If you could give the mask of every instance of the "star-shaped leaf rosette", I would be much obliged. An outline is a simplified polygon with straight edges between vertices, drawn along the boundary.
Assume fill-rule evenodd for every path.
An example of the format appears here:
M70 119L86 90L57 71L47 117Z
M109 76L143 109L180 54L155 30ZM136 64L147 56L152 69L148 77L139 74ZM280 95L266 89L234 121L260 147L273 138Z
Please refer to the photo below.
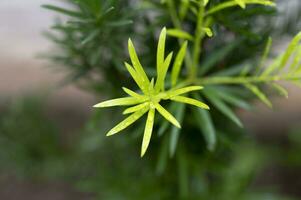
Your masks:
M185 55L186 54L187 42L184 42L179 51L174 61L171 73L171 82L172 88L166 91L165 90L165 81L167 72L171 63L173 52L169 53L167 57L164 56L165 52L166 28L163 28L160 34L157 50L157 76L155 82L153 77L150 81L138 58L132 41L129 38L128 45L129 53L132 65L125 62L125 66L141 91L140 93L136 92L124 87L122 88L130 97L119 98L105 101L95 105L94 107L130 106L124 110L123 114L130 114L129 116L118 124L107 133L107 137L113 135L121 131L131 125L145 114L148 113L144 132L141 153L141 157L144 155L149 145L154 125L155 113L157 111L167 120L175 126L181 128L180 124L176 118L159 103L162 101L169 100L182 103L189 104L205 109L209 109L209 107L204 103L194 99L184 96L189 92L201 90L203 86L194 86L180 87L176 86L177 81Z

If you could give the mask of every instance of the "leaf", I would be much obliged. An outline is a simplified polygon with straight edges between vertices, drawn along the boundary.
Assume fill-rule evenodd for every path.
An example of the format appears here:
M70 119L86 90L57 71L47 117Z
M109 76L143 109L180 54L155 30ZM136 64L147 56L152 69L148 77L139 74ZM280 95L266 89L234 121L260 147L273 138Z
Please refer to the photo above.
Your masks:
M209 111L203 109L197 108L198 109L193 109L193 113L198 123L197 124L198 127L202 133L204 137L207 144L207 148L209 151L213 151L215 149L216 143L216 131L213 124L211 116ZM199 95L195 95L195 97L194 98L202 100Z
M175 153L178 142L180 131L180 129L174 126L173 126L171 130L170 137L169 153L170 157L173 157ZM182 123L184 117L185 111L185 104L179 104L176 109L176 114L175 112L176 118L180 121L178 122Z
M190 86L182 88L169 91L168 94L169 98L172 97L187 93L193 91L195 91L203 89L203 87L201 86Z
M270 101L266 96L266 95L259 90L257 86L250 84L245 84L245 87L249 89L251 91L264 103L269 107L272 107L272 103Z
M181 67L186 54L187 46L188 42L186 40L181 47L181 48L178 53L175 60L172 68L171 79L171 84L172 86L176 85L180 71L181 71Z
M155 103L154 105L157 110L163 117L174 125L179 128L181 128L181 126L175 117L174 118L172 114L171 114L158 103Z
M141 152L141 157L143 157L149 145L152 133L153 127L154 122L155 110L154 108L150 108L148 112L148 114L145 127L143 138Z
M147 102L134 106L131 107L126 109L127 110L124 110L123 114L127 114L135 112L145 108L147 106L149 106L149 102Z
M283 59L284 55L285 54L282 54L276 58L271 65L269 65L266 69L261 75L261 77L270 75L270 74L278 69L279 69L280 64L282 59Z
M288 98L288 91L280 85L275 83L272 83L272 87L281 95L287 98Z
M92 31L85 39L81 41L81 45L84 45L88 43L98 36L100 34L100 30L98 29L96 29Z
M156 174L161 175L162 175L166 167L168 159L168 138L166 137L164 137L161 147L160 147L158 159L156 167Z
M208 37L212 37L213 35L213 33L211 29L207 27L203 28L203 30L206 34Z
M291 70L295 70L299 64L301 60L301 45L297 47L297 48L293 62L293 63L290 67Z
M264 52L261 59L259 66L256 68L255 73L258 74L260 70L263 66L270 51L272 43L272 39L273 38L269 37L265 46Z
M118 124L107 133L107 136L110 136L115 134L121 131L126 128L132 124L140 118L146 113L148 109L146 108L138 111L137 111Z
M285 52L285 53L281 61L279 68L280 70L283 69L290 57L297 47L297 46L301 39L301 32L299 32L292 40L289 45Z
M139 76L132 66L125 62L125 65L128 71L140 89L145 93L147 93L148 89L147 91L148 86L149 85L145 84L141 78L141 76Z
M141 98L142 96L139 94L125 87L123 87L121 88L125 91L124 92L133 97L137 98Z
M120 21L116 21L108 23L107 25L113 27L125 26L131 24L133 24L133 21L131 20L118 20Z
M66 9L51 5L42 5L42 7L47 9L52 10L56 12L58 12L72 17L76 17L80 18L83 17L82 13Z
M182 30L178 29L168 29L167 32L168 35L174 37L181 39L189 40L192 41L194 40L193 36L186 32Z
M244 127L243 126L241 122L237 116L234 113L230 107L226 104L224 102L219 96L215 94L214 90L206 90L204 91L205 95L210 102L222 113L231 120L237 125L240 127Z
M117 106L132 105L134 104L141 103L146 100L146 98L142 98L138 99L133 97L125 97L121 98L118 98L110 100L105 101L97 104L92 107L110 107Z
M245 9L246 5L244 1L245 0L235 0L238 5L242 8Z
M169 127L170 123L166 120L164 120L161 125L158 131L158 135L159 137L163 135L163 134ZM171 112L172 112L173 114L176 109L178 105L176 102L171 102L169 106L168 107Z
M180 9L179 11L179 15L180 19L184 19L186 16L188 10L190 6L190 0L181 0L181 4L179 8Z
M164 83L166 75L167 72L172 58L173 53L171 52L167 57L162 66L162 68L157 69L158 71L157 70L158 75L157 76L156 87L154 87L158 90L156 91L162 90L163 92L164 88Z
M178 102L180 102L193 105L204 109L209 109L209 106L204 103L194 99L182 96L174 96L176 97L171 97L171 100Z
M132 42L130 38L128 41L128 49L132 64L139 76L141 77L142 83L145 87L148 87L149 81L149 80L140 62L136 53L136 51Z
M157 49L157 67L158 77L161 70L163 67L164 62L165 58L165 48L166 32L166 28L164 27L161 31L159 38Z

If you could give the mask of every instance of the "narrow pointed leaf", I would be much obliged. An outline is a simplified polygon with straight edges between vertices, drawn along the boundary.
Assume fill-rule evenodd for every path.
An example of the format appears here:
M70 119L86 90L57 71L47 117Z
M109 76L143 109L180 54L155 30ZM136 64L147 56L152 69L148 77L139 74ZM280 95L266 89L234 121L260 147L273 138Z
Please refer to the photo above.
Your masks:
M158 103L156 103L155 106L156 110L167 120L177 127L180 128L181 128L181 125L180 124L175 117L171 114Z
M122 98L119 98L105 101L97 104L92 107L110 107L117 106L132 105L143 102L144 101L146 100L144 99L139 99L132 97L126 97Z
M158 159L156 167L156 174L161 175L162 175L165 169L168 162L167 163L168 159L168 147L169 149L168 141L169 143L168 137L164 137L162 145L160 147Z
M121 131L126 128L132 124L140 118L146 113L148 109L146 108L142 110L140 110L132 114L124 120L118 124L107 133L107 136L110 136L115 134Z
M73 17L77 17L81 18L83 17L82 13L76 11L70 10L63 8L51 5L42 5L42 7L47 9L52 10L56 12L57 12Z
M170 141L169 152L170 157L173 157L175 154L178 142L180 131L181 129L178 128L174 126L171 129L170 137ZM179 121L181 123L183 122L185 111L185 104L179 104L176 109L175 117L176 115L176 117Z
M293 63L290 67L290 69L295 70L300 63L301 59L301 46L300 44L297 48L297 50L296 50L294 59Z
M252 92L264 103L269 107L272 107L272 104L265 94L261 92L257 86L250 84L245 84L245 87L249 89Z
M245 9L246 6L244 0L235 0L238 5L242 8Z
M203 30L208 37L212 37L213 35L213 33L211 29L207 27L206 27L204 28L203 29Z
M272 87L281 95L287 98L288 98L288 92L285 88L278 84L274 83L272 83Z
M147 88L148 88L147 84L144 83L141 77L141 75L140 77L138 73L137 75L137 73L131 65L125 62L125 65L128 71L140 89L145 93L147 92Z
M189 87L179 88L181 89L172 90L168 92L169 97L172 97L187 93L193 91L201 90L204 88L201 86L187 86Z
M149 145L152 133L153 127L154 122L155 110L154 108L150 108L148 114L146 123L143 138L141 152L141 157L143 157Z
M224 102L219 96L215 94L214 90L208 90L204 92L205 94L205 95L210 102L222 113L232 121L240 127L244 127L243 126L240 120L234 113L230 107L226 104Z
M174 96L176 97L172 97L171 100L178 102L189 104L205 109L209 109L209 106L204 103L194 99L182 96Z
M265 46L264 52L261 58L261 60L259 66L256 68L255 73L258 74L260 70L263 66L270 51L272 43L272 39L273 38L269 37Z
M141 98L142 96L139 94L125 87L123 87L121 88L125 91L124 92L133 97L137 98Z
M160 90L164 90L164 83L166 75L167 72L172 58L173 53L171 52L167 57L162 66L162 68L157 69L157 73L158 73L157 77L156 86L157 91Z
M127 114L135 112L143 109L149 105L149 102L147 102L134 106L131 107L126 109L127 110L124 110L123 114Z
M186 32L182 30L176 29L168 29L167 32L168 35L174 37L187 40L193 41L194 37L193 39L193 36Z
M166 28L164 27L161 31L159 38L157 49L157 72L159 73L160 70L163 66L165 58L165 48L166 32Z
M139 76L140 74L141 78L141 79L144 85L148 85L149 83L148 77L147 76L138 58L136 51L132 42L130 38L128 41L128 49L132 64Z
M170 125L169 121L165 120L164 120L161 125L158 131L158 135L159 137L163 135L169 127ZM176 109L178 105L176 102L171 102L169 106L168 105L168 110L172 111L171 112L171 113L175 113L174 112Z
M171 78L171 82L172 86L176 85L181 69L183 62L184 59L186 54L187 46L188 42L186 40L181 47L181 48L178 53L174 62L172 69Z

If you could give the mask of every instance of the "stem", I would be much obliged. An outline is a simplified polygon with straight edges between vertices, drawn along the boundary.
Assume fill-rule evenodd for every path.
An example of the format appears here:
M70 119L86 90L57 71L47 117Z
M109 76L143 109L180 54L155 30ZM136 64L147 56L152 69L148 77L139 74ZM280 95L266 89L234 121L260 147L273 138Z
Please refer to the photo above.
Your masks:
M199 61L201 50L201 44L203 36L203 28L204 10L204 6L200 5L197 17L197 23L195 33L194 45L193 50L193 56L192 67L190 73L190 79L194 79L197 75L197 69Z
M289 81L296 81L301 79L301 75L297 76L284 75L282 76L274 75L276 76L270 76L250 77L211 77L200 79L195 80L193 84L204 85L223 84L242 84L255 83L272 82L284 80Z

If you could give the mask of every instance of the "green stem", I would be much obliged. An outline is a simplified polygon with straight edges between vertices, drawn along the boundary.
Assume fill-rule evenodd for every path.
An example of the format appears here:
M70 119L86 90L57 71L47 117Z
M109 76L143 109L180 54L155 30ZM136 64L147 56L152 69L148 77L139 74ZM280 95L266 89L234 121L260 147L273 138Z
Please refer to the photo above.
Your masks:
M276 76L269 76L249 77L209 77L195 80L193 83L195 84L202 85L224 84L240 84L257 83L272 82L285 80L288 81L297 81L301 79L301 75L297 76L284 75L282 76L274 75Z
M194 45L193 50L193 58L192 65L190 73L190 79L194 79L197 75L197 69L199 61L201 50L201 44L203 36L203 28L204 10L204 6L200 6L199 9L197 17L197 23L195 33Z

